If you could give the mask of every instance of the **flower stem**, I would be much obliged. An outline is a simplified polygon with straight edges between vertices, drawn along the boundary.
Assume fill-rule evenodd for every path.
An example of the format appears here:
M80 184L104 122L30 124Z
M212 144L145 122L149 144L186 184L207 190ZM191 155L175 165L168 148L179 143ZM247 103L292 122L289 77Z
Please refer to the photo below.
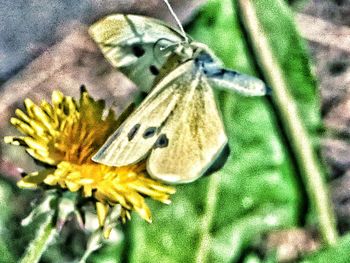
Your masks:
M53 224L53 217L54 213L52 212L48 212L46 217L44 221L40 226L38 230L34 239L27 248L20 262L23 263L35 263L39 261L42 255L48 246L51 240L53 239L57 232L55 227Z
M92 233L88 241L87 247L83 255L79 261L79 263L85 263L87 258L95 251L99 249L102 246L103 234L101 229L99 229Z
M320 231L324 241L328 245L332 245L336 243L338 236L335 224L335 217L329 201L326 185L318 163L315 158L311 142L305 129L298 112L297 106L289 92L287 84L280 67L274 56L269 44L266 36L256 14L252 0L238 0L242 17L243 23L246 28L251 40L254 51L265 77L273 88L273 99L276 106L282 117L282 122L285 127L295 155L302 174L305 185L310 201L314 206L317 214Z

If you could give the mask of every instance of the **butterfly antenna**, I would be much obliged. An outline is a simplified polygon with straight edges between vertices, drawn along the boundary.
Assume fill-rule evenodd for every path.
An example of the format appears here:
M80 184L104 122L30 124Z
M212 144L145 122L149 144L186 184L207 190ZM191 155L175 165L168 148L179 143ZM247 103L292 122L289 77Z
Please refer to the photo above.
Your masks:
M188 42L188 38L185 31L184 32L184 28L183 28L181 23L173 9L168 0L163 0L164 2L167 6L171 14L175 20L177 24L180 29L185 40L185 42Z

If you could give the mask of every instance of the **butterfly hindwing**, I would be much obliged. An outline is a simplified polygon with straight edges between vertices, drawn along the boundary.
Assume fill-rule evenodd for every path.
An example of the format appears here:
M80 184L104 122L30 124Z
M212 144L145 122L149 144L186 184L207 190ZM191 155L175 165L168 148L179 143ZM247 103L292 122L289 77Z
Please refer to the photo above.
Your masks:
M174 29L166 25L162 22L156 19L134 15L115 14L108 16L92 25L89 30L89 33L99 46L103 54L113 66L118 68L139 87L144 91L148 92L154 84L154 80L168 57L164 54L165 50L170 51L170 50L161 48L183 41L181 35Z
M139 107L124 123L121 128L116 131L117 135L112 135L94 157L95 161L114 166L122 166L137 162L149 153L147 168L152 177L171 183L179 183L190 182L201 176L215 159L227 141L223 126L216 105L213 92L206 78L196 67L192 60L177 68L162 80L151 92Z
M166 124L162 130L162 140L163 144L159 145L157 143L148 158L147 168L152 177L171 183L185 183L193 181L201 176L209 167L220 153L227 141L222 122L216 104L213 92L205 76L198 71L196 75L191 77L194 79L185 78L177 83L178 87L183 94L179 100L177 107L169 117Z

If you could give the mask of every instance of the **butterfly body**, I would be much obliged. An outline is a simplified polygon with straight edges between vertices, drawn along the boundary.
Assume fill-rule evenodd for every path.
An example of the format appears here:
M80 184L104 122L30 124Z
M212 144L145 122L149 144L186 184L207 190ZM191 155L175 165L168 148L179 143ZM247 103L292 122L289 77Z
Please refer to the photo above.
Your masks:
M106 142L93 158L94 161L113 166L122 166L136 163L147 157L147 170L152 177L169 183L186 183L197 179L207 170L217 157L227 143L227 139L214 96L213 87L234 91L250 96L262 95L266 94L266 86L261 80L223 68L222 63L205 44L186 39L176 30L155 19L132 15L123 15L119 14L110 16L98 22L90 28L90 33L112 65L118 68L139 86L143 90L149 93L147 97Z

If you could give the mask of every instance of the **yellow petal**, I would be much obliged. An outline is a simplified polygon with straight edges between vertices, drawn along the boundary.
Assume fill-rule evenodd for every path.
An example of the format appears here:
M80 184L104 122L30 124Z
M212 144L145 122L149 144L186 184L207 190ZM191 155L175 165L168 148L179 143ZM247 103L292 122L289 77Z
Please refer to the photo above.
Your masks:
M74 192L78 191L80 188L82 186L74 182L70 181L66 181L65 183L67 187L69 190L69 191Z
M34 158L44 163L46 163L52 165L56 164L57 162L53 159L48 156L48 152L44 150L45 151L35 150L27 147L26 152L29 154Z
M45 151L43 152L47 151L47 147L45 145L41 144L41 142L30 137L25 137L24 140L27 145L34 150L39 151Z
M134 207L135 211L144 219L149 223L152 223L151 214L149 207L145 204L141 207Z
M110 234L112 229L112 227L105 227L103 230L103 235L105 239L109 239Z
M83 196L86 197L91 197L92 193L92 186L90 185L83 185Z
M52 174L48 175L44 180L44 183L52 186L57 184L58 180L57 176L56 176Z
M59 109L61 104L62 104L64 97L63 93L59 91L55 90L54 92L53 90L52 97L52 103L54 107L55 108Z
M22 145L25 146L26 146L26 144L23 139L25 138L21 136L22 137L9 136L5 136L4 138L4 142L8 144L12 144L18 146Z
M52 125L51 119L48 116L40 107L37 106L33 108L34 113L36 116L40 121L46 128L48 130L50 130L54 128Z
M15 126L21 133L26 135L33 136L34 134L34 129L24 122L16 118L11 118L10 120L11 124Z
M22 110L18 109L16 109L15 113L17 116L19 118L28 123L29 123L31 119L29 118L27 114L25 114Z
M26 108L28 115L32 120L33 118L34 120L35 116L32 110L33 106L35 105L32 100L31 100L27 98L27 99L24 100L24 104Z
M109 205L101 203L102 202L96 202L96 210L98 218L99 224L102 227L104 225L109 209Z
M54 170L55 169L47 169L36 172L27 175L19 181L17 182L17 186L21 188L37 188L37 186L45 180Z

